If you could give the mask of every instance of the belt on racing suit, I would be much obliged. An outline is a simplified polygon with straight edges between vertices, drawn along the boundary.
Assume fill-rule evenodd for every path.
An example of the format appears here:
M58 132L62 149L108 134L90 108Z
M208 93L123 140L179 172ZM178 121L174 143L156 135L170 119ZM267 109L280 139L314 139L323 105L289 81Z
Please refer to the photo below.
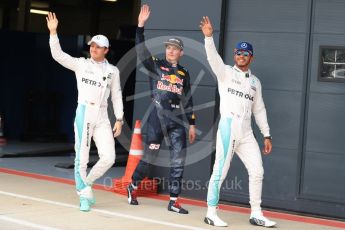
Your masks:
M152 97L153 102L161 106L162 106L163 109L180 109L181 105L180 107L180 100L178 99L171 99L161 100L159 101L153 98Z
M222 115L222 117L227 118L231 118L236 120L239 121L243 122L245 120L245 116L243 115L241 115L237 113L230 111L232 112L230 112L226 114Z
M83 101L78 101L79 104L82 104L90 106L95 106L96 108L96 106L101 108L105 108L108 106L104 105L90 101L86 100L81 100Z
M236 113L232 112L229 113L231 114L233 118L238 118L238 119L242 118L242 116Z

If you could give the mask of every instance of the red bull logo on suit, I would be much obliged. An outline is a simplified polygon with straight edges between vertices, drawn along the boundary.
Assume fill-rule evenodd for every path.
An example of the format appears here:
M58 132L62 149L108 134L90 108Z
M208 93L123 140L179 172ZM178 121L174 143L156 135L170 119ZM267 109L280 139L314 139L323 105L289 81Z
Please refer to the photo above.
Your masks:
M169 84L170 85L165 85L162 81L158 81L157 85L157 89L158 89L171 92L174 93L178 93L176 94L182 95L182 89L184 88L178 88L177 85Z
M166 75L162 74L161 80L164 80L170 82L172 84L176 84L183 85L183 79L180 78L173 74L171 75Z

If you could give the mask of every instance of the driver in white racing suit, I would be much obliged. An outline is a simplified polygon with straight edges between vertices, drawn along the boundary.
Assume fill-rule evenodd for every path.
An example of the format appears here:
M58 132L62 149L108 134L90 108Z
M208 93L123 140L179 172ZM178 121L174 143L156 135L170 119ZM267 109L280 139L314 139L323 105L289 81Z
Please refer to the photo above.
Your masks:
M273 227L276 223L264 217L261 208L261 199L263 176L264 172L262 161L261 152L252 130L251 123L252 112L259 128L264 137L264 154L270 154L272 147L272 142L264 102L262 96L260 80L248 70L253 57L253 50L252 45L247 42L242 42L238 43L234 51L234 56L235 66L225 65L217 51L213 39L213 29L210 21L208 17L203 17L200 27L205 37L205 47L208 61L217 78L220 98L220 112L221 118L218 125L216 148L216 157L211 178L209 184L207 198L208 209L204 221L208 224L216 226L227 226L227 223L221 220L217 215L216 210L219 200L220 188L228 172L231 160L235 152L244 164L249 173L249 193L251 209L251 215L249 220L251 224L267 227Z
M75 162L75 179L76 187L80 200L80 211L89 211L91 206L95 203L91 187L95 180L101 177L115 162L115 146L114 137L121 135L123 112L123 106L120 82L119 70L114 66L108 63L105 56L109 50L109 41L105 36L101 35L94 36L89 43L91 58L75 58L62 51L57 34L58 21L54 12L47 15L47 25L50 32L50 38L49 42L51 50L52 56L56 61L65 67L75 72L76 76L78 92L78 104L74 126L75 136L75 149L76 153ZM87 164L89 160L89 154L91 138L92 137L98 149L99 159L87 176ZM110 95L110 92L116 119L113 135L107 111L108 104L107 100Z

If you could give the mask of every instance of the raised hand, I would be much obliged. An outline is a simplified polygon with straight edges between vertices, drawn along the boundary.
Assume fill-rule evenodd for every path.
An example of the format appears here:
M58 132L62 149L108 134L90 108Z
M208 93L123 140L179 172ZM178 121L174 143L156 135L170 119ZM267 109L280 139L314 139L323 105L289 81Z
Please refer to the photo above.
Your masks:
M202 31L204 35L204 36L209 37L211 37L213 34L213 28L210 20L208 16L204 16L200 23L200 28Z
M47 22L47 26L49 30L51 35L53 35L57 33L58 21L57 17L56 17L55 13L51 12L49 12L47 17L46 18Z
M146 4L144 4L141 8L140 13L138 17L138 27L144 27L145 23L148 19L150 15L150 9L148 5Z

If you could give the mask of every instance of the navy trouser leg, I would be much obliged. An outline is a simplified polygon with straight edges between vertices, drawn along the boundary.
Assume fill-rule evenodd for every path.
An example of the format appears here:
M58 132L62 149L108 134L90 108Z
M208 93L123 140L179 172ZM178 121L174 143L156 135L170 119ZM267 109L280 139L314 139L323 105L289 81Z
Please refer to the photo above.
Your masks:
M178 196L181 192L181 186L184 169L184 167L186 156L186 131L184 127L180 125L169 130L169 137L171 145L170 146L170 175L169 184L170 194L173 196Z
M148 177L149 168L150 170L153 161L154 161L158 154L163 137L164 137L163 134L159 118L158 117L156 111L152 111L152 112L149 117L147 125L147 133L145 141L145 149L143 158L141 159L132 176L132 182L136 187L147 175Z

